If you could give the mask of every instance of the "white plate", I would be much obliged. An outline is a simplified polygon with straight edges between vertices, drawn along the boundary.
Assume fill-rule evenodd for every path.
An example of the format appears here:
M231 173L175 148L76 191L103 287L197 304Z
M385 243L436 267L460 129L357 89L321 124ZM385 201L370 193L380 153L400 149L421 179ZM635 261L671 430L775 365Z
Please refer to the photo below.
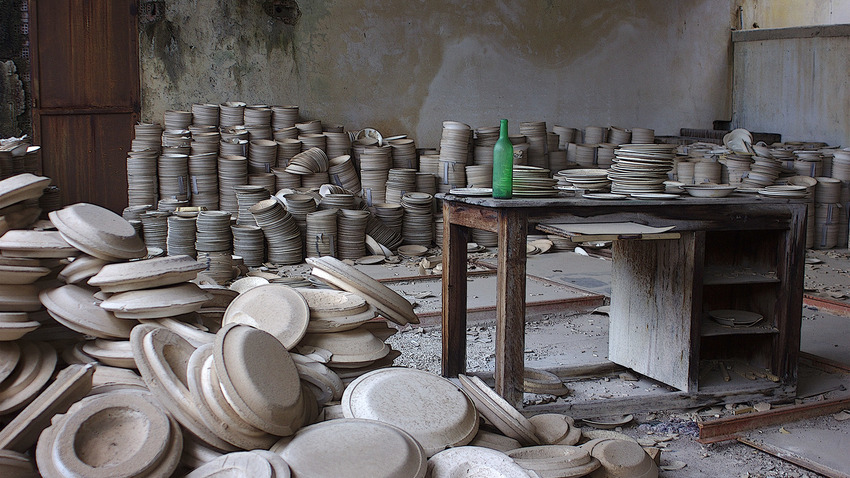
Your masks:
M620 200L625 199L629 196L623 194L605 193L589 193L582 196L583 198L601 200Z
M484 197L492 195L492 188L454 188L449 191L450 194L461 196L479 196Z

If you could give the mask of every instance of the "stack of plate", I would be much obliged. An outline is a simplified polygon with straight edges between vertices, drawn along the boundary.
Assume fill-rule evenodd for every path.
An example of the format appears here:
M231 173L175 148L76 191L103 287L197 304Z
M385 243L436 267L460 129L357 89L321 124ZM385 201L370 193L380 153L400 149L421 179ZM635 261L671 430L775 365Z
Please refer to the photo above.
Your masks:
M238 225L258 225L248 209L259 202L270 198L271 195L265 187L257 185L244 185L234 187L236 193L238 205L238 213L236 223Z
M567 150L558 149L556 150L549 150L549 170L559 171L568 168L569 164L567 160Z
M244 111L244 125L261 125L270 126L271 122L272 110L266 105L252 105L246 107Z
M367 205L386 202L386 184L392 164L390 153L391 147L376 147L372 146L364 149L360 156L361 182L362 192Z
M265 256L264 239L264 235L262 230L259 226L253 225L235 225L231 227L233 236L233 251L234 255L241 256L245 265L249 267L258 267L262 265Z
M272 114L271 122L274 130L278 130L295 126L295 125L299 120L299 107L296 105L287 105L283 106L271 106Z
M475 132L474 144L476 149L479 147L488 148L491 150L497 141L500 135L500 126L491 126L489 127L479 127ZM477 154L477 150L476 152L473 154Z
M416 191L416 169L402 169L394 168L389 170L386 185L386 203L400 204L401 198L404 193Z
M275 199L267 199L256 204L248 209L261 227L268 242L268 260L275 264L296 264L301 263L303 257L302 252L302 235L298 224L292 215Z
M793 152L796 158L794 162L794 169L798 175L817 177L823 176L823 155L818 151L814 151L798 150Z
M328 158L323 150L314 147L297 154L291 158L286 168L286 171L294 174L307 175L313 173L326 172L328 168Z
M232 238L230 226L231 214L226 211L200 211L196 220L196 250L199 252L230 252L232 244Z
M592 126L587 126L584 131L583 140L585 144L592 145L597 145L606 141L607 139L608 131L606 127Z
M312 134L322 134L322 125L320 120L308 120L302 122L296 123L294 126L299 130L299 136L303 135Z
M230 155L243 156L247 157L248 143L248 139L238 139L234 138L230 139L225 139L223 136L219 146L219 153L222 155Z
M317 203L313 196L305 194L287 194L283 196L283 201L286 209L296 222L303 236L306 234L306 218L307 214L317 211Z
M722 169L721 164L711 159L706 159L694 163L694 167L693 180L694 184L701 184L705 183L720 184L722 181ZM770 162L776 162L771 159Z
M630 194L664 193L666 187L663 183L668 179L667 173L672 169L675 156L676 145L664 144L627 144L616 150L616 164L610 168L608 177L612 180L611 193ZM633 129L633 138L636 133L637 129Z
M367 147L379 147L378 140L375 138L365 136L352 140L352 150L351 155L356 169L360 170L360 158Z
M192 122L192 113L189 111L166 110L164 113L164 130L186 130Z
M244 111L246 104L243 102L229 101L220 105L219 125L223 128L232 126L243 125L244 123Z
M219 183L219 209L234 214L238 214L238 202L235 187L248 184L247 173L247 158L243 156L224 155L218 157Z
M318 209L322 210L335 209L343 209L350 210L355 209L355 199L353 195L348 193L331 193L324 195L318 205Z
M402 235L404 244L420 245L430 247L433 241L433 196L426 193L411 192L413 193L407 193L402 197L401 204L404 210L402 226Z
M838 243L839 231L841 219L840 204L833 204L821 203L815 202L815 226L814 249L830 249L835 247Z
M553 125L553 132L559 136L559 141L558 145L559 149L562 149L566 150L568 144L576 142L576 136L577 132L576 128L560 126L561 125Z
M416 148L414 140L409 138L390 140L389 143L392 148L392 154L393 168L406 169L412 169L416 170L418 167L417 161Z
M337 209L317 211L307 214L306 219L306 240L305 245L306 257L320 257L329 256L336 257L337 253Z
M173 212L180 208L189 207L190 205L189 200L181 200L170 198L160 199L157 203L157 210L162 211Z
M158 198L157 167L158 152L154 150L148 151L134 151L128 152L127 159L128 203L131 206L155 203Z
M321 187L321 186L330 182L329 175L327 171L314 173L308 174L301 175L302 189L317 189Z
M473 164L480 166L488 167L492 168L494 147L492 144L483 146L476 143L473 154Z
M223 251L202 251L198 250L197 255L197 261L205 266L204 273L206 276L215 281L216 284L223 284L233 278L233 263L231 250Z
M204 153L206 154L193 155L188 157L188 170L190 182L191 200L191 205L197 207L203 207L212 210L219 208L219 188L217 168L217 153Z
M608 168L613 164L613 160L615 156L615 152L614 152L618 145L611 143L600 143L596 151L596 167L604 169Z
M689 161L680 161L675 164L675 176L677 181L685 185L690 185L694 184L695 178L694 176L696 163ZM746 172L749 172L749 167L747 167Z
M266 139L256 139L249 142L248 155L248 174L265 173L269 173L273 167L277 166L278 156L278 144L274 141Z
M143 234L145 245L149 248L159 248L166 252L167 248L168 218L171 214L167 211L152 210L141 214L141 219L143 227Z
M437 188L436 177L432 173L422 172L416 172L416 184L415 191L420 192L427 193L433 195L437 194Z
M361 183L350 155L341 155L329 160L328 172L331 183L342 187L349 191L356 192L361 192Z
M257 186L264 188L270 196L277 191L276 187L277 177L274 173L260 173L256 174L248 174L248 185Z
M367 236L367 244L370 236L376 243L380 245L377 249L385 248L388 250L397 248L402 242L403 238L401 232L389 229L383 222L374 215L369 216L366 230ZM372 252L378 254L377 250L373 247Z
M332 132L326 131L324 134L326 138L326 152L329 158L335 158L340 156L349 155L351 152L351 140L349 134L345 132Z
M158 124L153 124L139 123L134 126L134 130L135 136L131 145L131 151L161 151L162 126Z
M298 154L302 151L302 142L297 139L291 139L287 138L287 139L278 140L276 167L283 169L287 167L292 157Z
M190 152L192 155L208 153L212 153L219 154L220 145L220 134L217 130L210 132L201 132L192 134L193 142L192 140Z
M707 312L710 318L720 324L731 327L748 327L754 325L763 319L763 315L754 312L739 310L735 310L720 309Z
M195 248L196 238L196 227L197 214L190 214L180 213L180 215L172 215L167 218L167 233L166 248L168 255L187 255L194 258L197 252Z
M546 122L520 122L520 134L524 135L529 146L528 149L527 165L542 168L549 168L548 159L547 137Z
M514 166L513 171L512 194L515 197L550 197L558 195L558 191L554 186L559 182L551 176L550 170L532 166Z
M26 312L0 312L0 342L6 342L19 340L28 333L36 330L41 326L41 322L36 320L32 320ZM9 346L0 346L5 350L10 350ZM0 388L3 388L3 380L0 378ZM13 372L9 368L5 368L4 371Z
M655 139L655 129L639 128L632 128L632 139L631 137L632 144L650 144L654 143Z
M405 210L400 204L380 203L374 205L374 211L377 218L391 231L401 234L403 218Z
M282 189L296 189L302 187L301 175L292 174L287 172L283 169L273 168L272 173L275 177L275 187L276 191L280 191Z
M302 151L306 151L312 148L316 148L320 149L327 154L327 137L322 133L317 134L309 134L299 135L298 139L302 142Z
M767 197L792 198L804 198L808 196L807 187L803 185L772 185L758 190L758 194ZM814 222L814 208L811 208L811 218Z
M278 129L273 130L273 136L275 141L281 141L289 139L297 140L299 134L298 129L294 126Z
M192 104L192 115L193 119L192 123L195 125L202 125L219 126L219 105L211 104Z
M439 177L440 173L440 154L421 154L420 157L419 171L423 173L432 173L435 177Z
M189 199L188 168L188 156L184 154L165 154L158 157L158 172L159 198L171 198L185 200Z
M838 179L827 177L816 177L817 183L815 190L815 202L820 203L839 203L841 199L842 182Z
M337 256L342 259L357 259L366 255L365 244L366 228L370 214L368 211L340 209L338 214L337 221L337 232L339 240L337 247Z
M445 160L441 155L440 164L440 171L438 177L438 191L445 193L456 188L465 187L467 183L465 163Z
M191 147L191 133L188 129L166 130L163 131L162 138L163 154L173 153L178 154L188 154L189 150Z
M473 130L466 124L454 121L444 121L443 126L440 144L440 151L439 155L441 161L449 163L459 164L461 169L467 164L471 162L471 154Z
M615 126L611 126L608 132L608 142L615 144L615 145L628 144L630 143L632 138L632 134L631 130L617 127Z
M596 154L599 146L595 144L587 144L583 143L575 145L575 162L582 168L591 168L596 167L597 163Z

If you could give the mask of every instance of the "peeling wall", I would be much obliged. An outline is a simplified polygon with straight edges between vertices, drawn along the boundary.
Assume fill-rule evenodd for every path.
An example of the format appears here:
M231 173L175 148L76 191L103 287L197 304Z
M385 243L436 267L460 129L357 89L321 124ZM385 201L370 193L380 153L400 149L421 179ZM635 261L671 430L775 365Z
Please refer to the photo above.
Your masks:
M833 145L850 146L850 75L850 28L846 28L848 36L805 38L789 38L735 43L735 75L734 124L757 131L780 132L787 141L823 141Z
M608 125L654 127L658 134L677 134L680 127L710 128L713 120L731 117L730 27L735 24L736 6L729 0L693 0L688 2L603 0L494 2L399 0L331 0L320 2L299 0L302 15L295 26L287 25L264 14L261 0L168 0L161 19L140 25L140 51L143 119L160 121L166 109L189 109L192 103L240 100L252 104L299 104L304 118L345 125L350 131L372 126L387 134L407 133L416 138L419 146L437 146L443 119L462 121L475 127L497 125L500 117L510 118L512 132L518 130L518 121L541 121L568 126Z
M822 25L850 23L850 0L744 0L740 2L742 9L742 22L744 29L759 28L782 28L800 26Z

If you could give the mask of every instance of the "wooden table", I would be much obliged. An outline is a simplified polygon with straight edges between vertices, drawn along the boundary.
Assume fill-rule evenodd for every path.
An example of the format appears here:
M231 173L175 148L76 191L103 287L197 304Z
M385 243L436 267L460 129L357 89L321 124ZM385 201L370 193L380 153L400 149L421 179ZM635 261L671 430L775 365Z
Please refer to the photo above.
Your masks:
M610 360L691 393L697 391L700 359L731 360L741 358L778 375L782 384L795 386L800 332L805 246L806 202L796 199L769 199L746 193L718 199L632 200L605 201L569 197L501 200L438 194L443 201L442 374L449 378L466 372L467 245L472 227L498 234L498 266L496 296L495 380L497 393L516 406L521 403L525 347L526 237L530 228L539 223L612 222L635 222L656 227L672 226L683 235L678 240L614 241L609 352ZM747 308L760 310L767 316L765 329L745 336L735 331L706 331L703 306L717 308ZM723 273L753 269L753 277L724 278ZM751 350L740 352L740 345L727 348L720 343L755 343ZM721 279L705 276L719 263ZM731 336L715 341L717 334Z

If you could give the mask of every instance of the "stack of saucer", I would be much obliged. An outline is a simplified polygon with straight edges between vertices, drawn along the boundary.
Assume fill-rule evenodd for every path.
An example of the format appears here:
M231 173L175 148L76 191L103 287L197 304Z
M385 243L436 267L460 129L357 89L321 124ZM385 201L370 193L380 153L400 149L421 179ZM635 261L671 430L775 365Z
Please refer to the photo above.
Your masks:
M192 214L181 213L172 215L167 218L167 238L166 242L168 255L187 255L191 257L196 257L197 252L195 248L196 238L196 227L197 214Z
M393 168L404 169L412 169L416 170L418 167L417 161L416 148L414 140L409 138L402 138L389 141L392 151Z
M339 241L337 247L338 257L342 259L357 259L366 255L365 246L365 241L366 229L370 213L366 211L340 209L337 219L337 230Z
M343 155L330 159L328 172L331 183L342 187L349 191L359 193L361 189L361 183L353 162L349 155Z
M204 154L192 155L188 157L188 168L192 206L203 207L211 210L218 209L219 205L219 189L217 167L217 153L206 153Z
M257 225L255 220L248 209L259 202L270 198L270 195L266 187L255 185L234 186L236 193L238 205L238 213L236 223L238 225Z
M416 191L416 170L412 169L394 169L389 169L386 185L386 202L393 204L400 204L401 198L404 193Z
M298 224L292 215L275 199L268 199L259 202L249 208L249 212L253 215L257 223L261 227L268 242L268 260L275 264L299 264L303 258L302 251L303 247L301 234Z
M262 230L259 226L253 225L232 225L233 243L233 254L242 257L245 265L249 267L258 267L262 265L265 256L264 239L264 235Z
M402 197L401 204L404 210L402 230L403 242L405 244L419 245L430 247L433 241L433 198L430 194L424 193L413 192L407 193Z
M238 213L238 201L234 187L248 184L247 163L247 158L243 156L224 155L218 157L219 181L219 209L225 211L229 212L234 215Z
M532 166L520 166L513 167L512 195L516 197L550 197L555 196L559 193L555 186L559 181L551 177L551 170Z
M164 154L158 157L158 172L159 198L173 198L187 201L189 192L188 183L188 156L185 154Z
M668 179L668 172L672 169L675 156L676 145L666 144L626 144L615 151L616 157L614 165L610 168L608 177L612 180L611 192L625 194L664 193L666 188L663 183ZM638 133L638 129L633 130L633 140Z
M307 257L320 257L329 256L336 257L337 251L337 209L325 210L309 213L306 217L306 236L305 249Z
M158 248L167 251L168 218L172 213L165 211L152 210L141 214L141 219L143 227L143 234L145 245L150 248Z

